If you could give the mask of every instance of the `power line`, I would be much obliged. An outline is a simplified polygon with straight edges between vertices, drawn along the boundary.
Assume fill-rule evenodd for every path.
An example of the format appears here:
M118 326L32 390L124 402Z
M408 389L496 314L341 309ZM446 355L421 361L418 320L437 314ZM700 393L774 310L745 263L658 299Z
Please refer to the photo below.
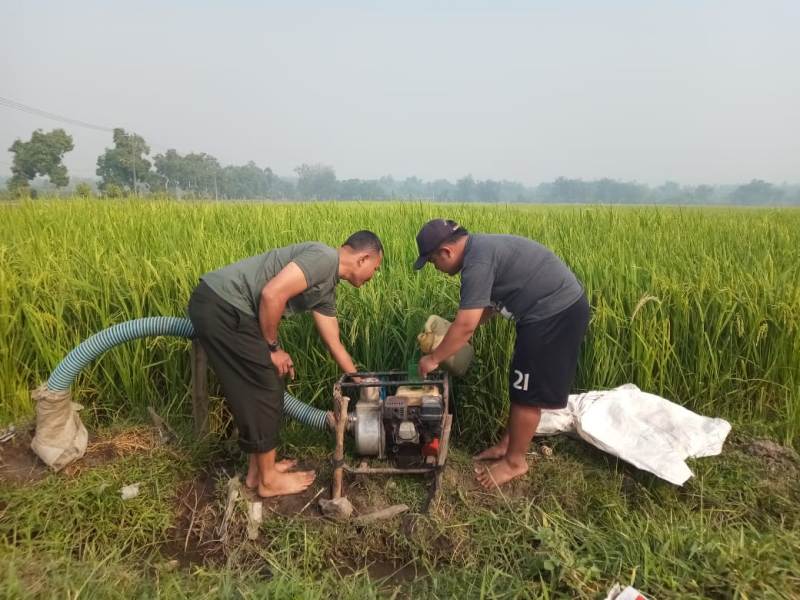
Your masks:
M0 107L3 107L33 115L42 117L77 126L104 132L114 133L114 128L104 126L95 124L50 112L0 96ZM155 143L151 141L145 141L149 147L166 151L172 147L159 143ZM126 135L134 135L132 131Z
M77 126L104 132L114 132L113 128L103 126L90 123L85 121L64 116L53 113L6 98L0 96L0 106L11 109Z

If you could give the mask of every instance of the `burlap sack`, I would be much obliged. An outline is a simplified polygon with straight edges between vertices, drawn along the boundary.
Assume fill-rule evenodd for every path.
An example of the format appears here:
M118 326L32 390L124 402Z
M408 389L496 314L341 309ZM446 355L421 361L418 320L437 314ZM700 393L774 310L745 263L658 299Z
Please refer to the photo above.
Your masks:
M423 331L417 337L420 349L423 353L428 354L438 347L450 327L451 322L437 315L431 315L427 320ZM442 362L442 367L454 376L463 376L467 371L474 356L474 350L471 344L467 344L454 355Z
M82 457L86 451L88 440L88 433L78 414L83 407L72 402L70 391L50 391L45 384L41 386L32 392L32 397L36 404L36 428L35 435L31 443L31 449L38 455L40 459L54 470L58 471L70 463Z

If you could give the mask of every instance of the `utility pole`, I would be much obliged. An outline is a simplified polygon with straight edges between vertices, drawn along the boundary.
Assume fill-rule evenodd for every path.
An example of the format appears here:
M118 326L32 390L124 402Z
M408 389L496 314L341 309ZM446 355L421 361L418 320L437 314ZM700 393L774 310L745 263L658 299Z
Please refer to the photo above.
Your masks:
M135 161L136 157L135 152L135 139L133 133L131 133L132 149L132 155L133 177L133 186L134 196L138 198L138 189L136 171L136 166Z

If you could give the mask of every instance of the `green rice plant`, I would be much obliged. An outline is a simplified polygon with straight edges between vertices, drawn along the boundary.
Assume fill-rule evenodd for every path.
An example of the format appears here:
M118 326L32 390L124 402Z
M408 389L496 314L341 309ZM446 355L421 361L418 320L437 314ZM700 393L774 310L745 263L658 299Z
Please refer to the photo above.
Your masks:
M386 258L379 275L359 291L342 284L337 297L343 341L361 366L372 369L404 368L415 352L415 336L432 312L452 319L458 302L458 280L428 269L413 272L416 230L428 219L447 215L473 231L512 233L531 237L551 248L567 262L583 282L594 312L580 363L575 390L599 389L630 382L704 413L727 417L740 425L762 428L784 441L796 444L800 433L800 210L762 209L431 204L427 203L191 203L171 201L39 200L0 207L0 422L23 419L31 414L29 390L45 380L62 357L88 335L117 322L148 315L185 315L188 297L203 272L278 246L312 239L338 246L352 230L372 228L385 242ZM131 343L111 351L79 376L74 393L94 420L143 419L148 404L177 420L189 420L187 341L158 337ZM474 446L496 435L507 411L507 367L513 347L513 325L494 321L475 334L476 363L456 388L458 443ZM337 372L305 315L282 325L282 336L297 365L298 377L291 390L304 400L326 407Z

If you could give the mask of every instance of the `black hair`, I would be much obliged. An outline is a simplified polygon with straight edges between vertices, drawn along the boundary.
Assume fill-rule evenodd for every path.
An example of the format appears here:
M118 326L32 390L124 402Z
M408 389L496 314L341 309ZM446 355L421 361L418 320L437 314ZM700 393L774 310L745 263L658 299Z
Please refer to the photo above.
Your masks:
M376 234L367 230L361 230L352 234L343 244L357 251L372 251L379 254L383 254L383 246L380 240Z

